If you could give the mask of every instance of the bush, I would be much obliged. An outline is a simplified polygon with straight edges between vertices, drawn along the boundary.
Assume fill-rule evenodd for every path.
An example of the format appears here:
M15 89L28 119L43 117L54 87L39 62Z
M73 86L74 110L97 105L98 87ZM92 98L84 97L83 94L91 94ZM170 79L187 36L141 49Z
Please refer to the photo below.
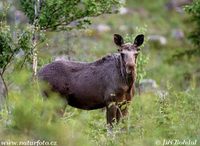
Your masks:
M75 121L67 122L66 119L59 116L58 111L61 108L63 108L63 101L55 95L48 99L44 99L41 95L37 84L30 84L29 81L30 73L23 71L19 71L21 72L13 73L15 77L10 77L13 82L13 86L18 90L13 89L13 90L9 92L8 101L9 109L9 113L6 109L0 111L0 136L2 141L13 141L17 142L22 141L26 142L29 141L39 141L37 140L43 141L50 142L52 141L57 143L57 145L67 145L71 146L76 145L90 145L86 137L81 133L79 129L83 126L80 121Z
M194 0L191 5L189 5L185 7L185 11L189 14L190 14L190 19L189 19L192 24L189 24L193 26L192 28L192 32L190 33L189 38L195 47L195 49L186 51L187 54L190 55L194 55L199 56L200 54L200 0Z

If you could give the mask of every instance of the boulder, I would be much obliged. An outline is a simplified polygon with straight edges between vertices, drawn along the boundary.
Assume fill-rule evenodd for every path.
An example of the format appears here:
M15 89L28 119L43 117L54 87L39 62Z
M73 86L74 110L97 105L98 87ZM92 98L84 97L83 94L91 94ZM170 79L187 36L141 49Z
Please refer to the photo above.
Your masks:
M99 24L94 28L98 31L96 32L108 32L112 29L111 28L109 25L105 24Z
M144 79L142 80L141 80L139 85L140 91L141 93L148 92L155 92L158 88L158 86L155 80L151 79Z
M147 37L150 42L156 42L160 44L161 45L166 45L167 44L167 40L166 37L165 37L161 35L150 35Z
M189 4L192 3L193 0L169 0L166 4L166 8L170 11L174 10L180 13L183 13L184 12L183 8L184 6Z
M184 38L184 32L180 29L173 29L171 32L172 37L176 39L180 40Z
M124 7L120 7L119 10L119 14L122 15L128 14L130 12L128 8Z
M168 91L165 90L160 88L156 82L155 80L151 79L144 79L142 80L141 80L139 85L140 89L140 94L145 93L152 93L157 96L158 96L160 101L166 100L165 99L168 95L169 94Z

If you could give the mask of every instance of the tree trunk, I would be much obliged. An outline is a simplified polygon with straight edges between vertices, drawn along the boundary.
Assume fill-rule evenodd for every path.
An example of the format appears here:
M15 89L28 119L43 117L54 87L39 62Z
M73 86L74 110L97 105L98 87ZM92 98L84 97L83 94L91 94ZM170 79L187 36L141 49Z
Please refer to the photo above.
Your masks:
M37 43L36 34L34 34L33 39L33 62L32 66L33 74L33 79L35 79L37 72L37 66L38 62L37 53L37 49L36 45Z
M34 30L33 37L33 51L32 49L33 57L33 62L32 66L33 74L33 78L35 81L36 77L38 64L38 55L37 46L36 48L37 44L38 36L37 38L38 25L38 21L39 13L41 6L40 7L41 3L41 0L35 0L35 6L34 8L35 12L35 16L33 26L34 24L34 28L33 32Z
M6 103L6 97L8 93L7 86L5 82L2 74L0 72L0 109L2 109L3 108L5 103Z

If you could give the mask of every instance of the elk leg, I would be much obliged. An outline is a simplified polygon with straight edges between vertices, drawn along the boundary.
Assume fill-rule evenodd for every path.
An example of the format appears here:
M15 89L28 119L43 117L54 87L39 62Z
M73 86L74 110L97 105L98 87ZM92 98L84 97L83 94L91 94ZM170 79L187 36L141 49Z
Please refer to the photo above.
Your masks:
M122 116L123 118L123 115L121 109L119 107L117 108L116 117L117 122L118 124L121 118Z
M106 106L106 110L107 124L108 124L112 127L113 127L113 123L117 122L116 121L117 106L116 106L114 102L111 103Z
M121 118L126 117L124 116L128 115L128 105L126 104L128 104L126 100L125 102L118 106L116 116L117 122L119 122Z

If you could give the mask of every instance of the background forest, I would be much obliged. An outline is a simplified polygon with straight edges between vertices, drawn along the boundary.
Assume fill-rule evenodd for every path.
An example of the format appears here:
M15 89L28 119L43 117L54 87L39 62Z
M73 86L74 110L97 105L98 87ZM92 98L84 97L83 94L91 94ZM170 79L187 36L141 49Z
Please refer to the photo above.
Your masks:
M0 7L0 124L0 143L7 141L7 145L15 145L11 142L28 141L53 141L60 146L87 146L91 145L108 146L143 146L168 145L163 141L174 140L179 140L178 145L191 145L191 141L195 143L194 145L200 145L200 37L200 0L149 0L77 0L0 0ZM137 70L138 74L136 86L136 93L129 108L129 116L121 123L115 126L110 134L106 128L105 111L101 110L87 111L81 110L67 106L63 117L60 117L55 110L63 106L63 101L53 95L53 97L47 100L42 97L35 75L42 66L52 61L60 58L64 59L91 62L111 53L117 52L117 48L113 42L113 34L120 34L125 37L126 42L132 42L136 35L143 33L145 36L145 41L138 59Z

